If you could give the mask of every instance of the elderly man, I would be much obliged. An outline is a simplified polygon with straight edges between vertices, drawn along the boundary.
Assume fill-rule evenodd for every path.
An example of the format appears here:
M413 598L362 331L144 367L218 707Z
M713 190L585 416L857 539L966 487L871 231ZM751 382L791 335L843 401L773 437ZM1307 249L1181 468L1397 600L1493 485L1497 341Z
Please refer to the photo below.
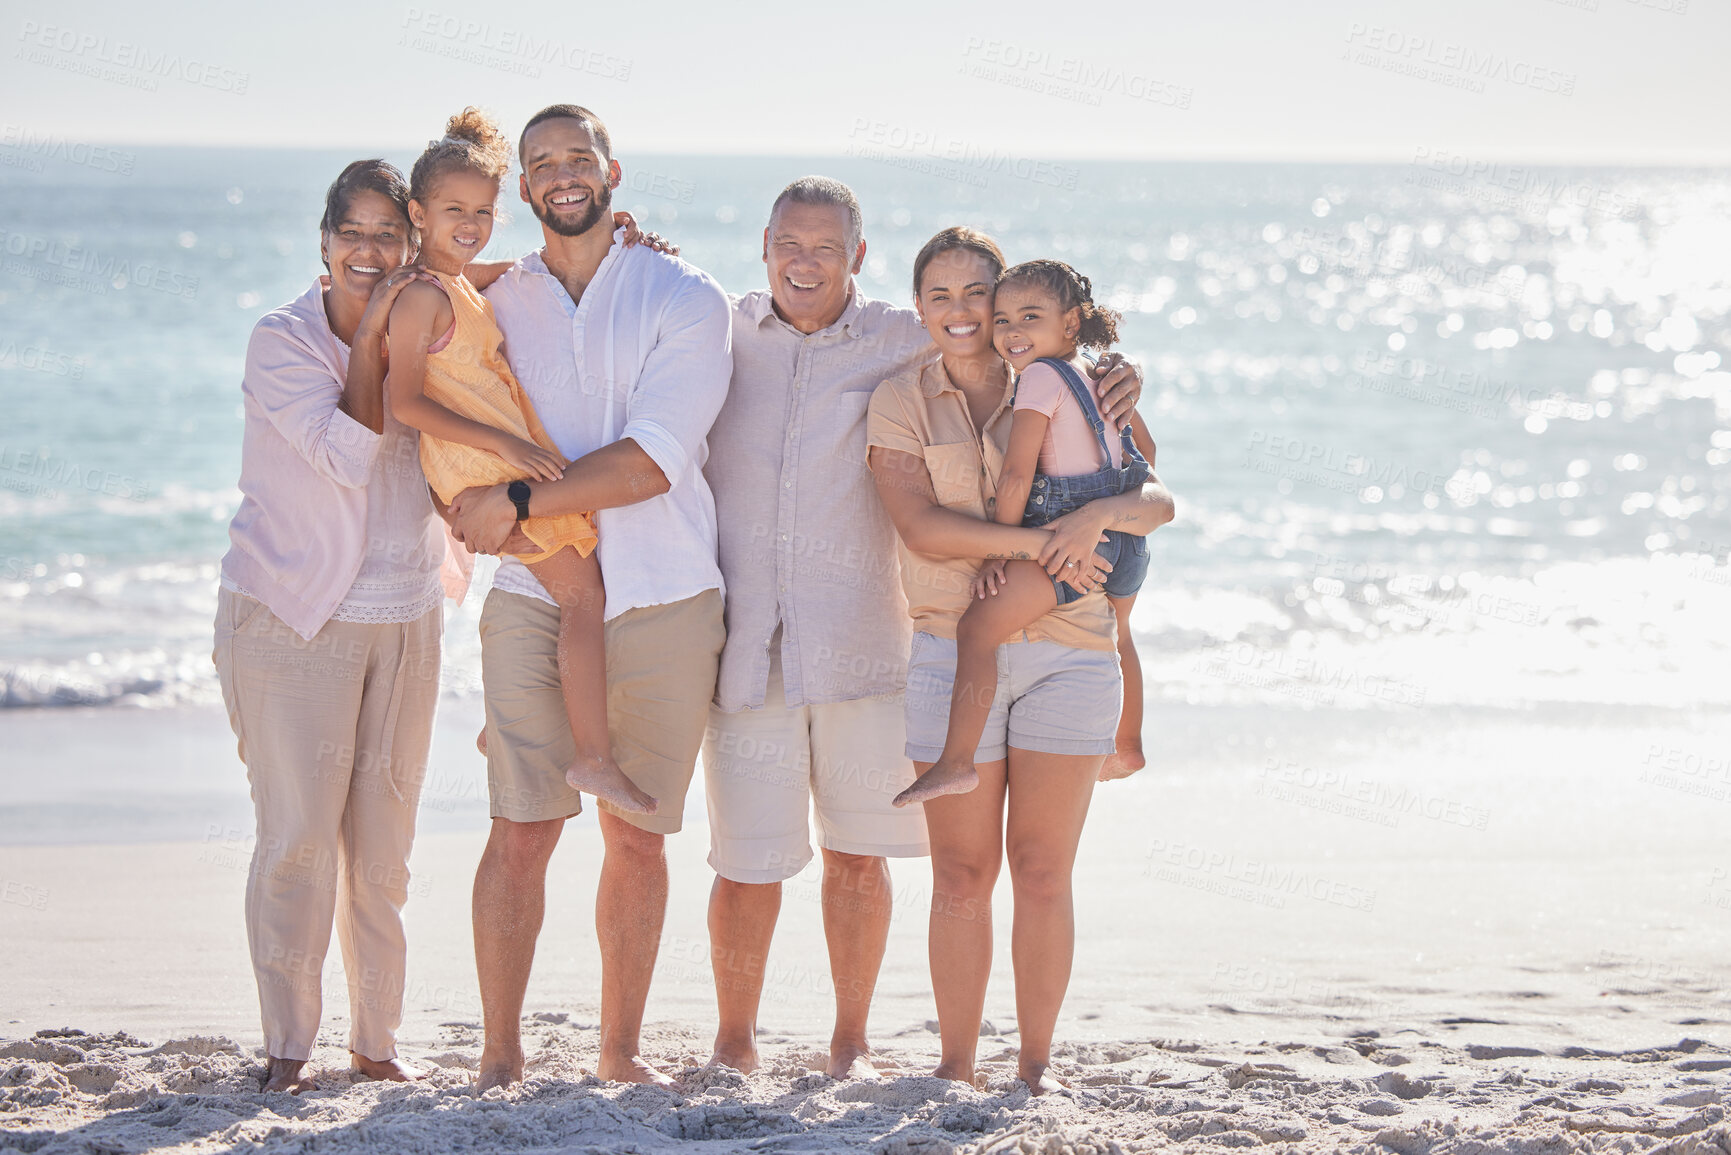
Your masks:
M895 531L877 496L866 462L865 413L875 387L935 352L913 311L864 297L854 282L866 252L860 208L850 188L832 179L808 176L789 185L775 200L763 238L769 286L733 301L733 383L711 433L707 475L716 500L726 598L727 637L704 752L714 882L708 914L720 1020L712 1060L748 1072L756 1066L755 1023L783 883L812 861L807 815L815 806L823 864L820 896L837 1007L827 1072L837 1078L868 1071L867 1018L892 915L887 858L928 854L923 812L890 804L915 775L904 750L903 694L911 625L898 573ZM1113 369L1104 408L1113 415L1132 408L1140 383L1133 369Z
M599 1077L615 1081L670 1082L638 1055L640 1028L668 897L664 836L677 831L704 728L724 633L714 503L702 470L706 437L728 387L731 362L728 300L714 280L692 266L644 247L624 248L607 209L622 173L601 120L581 106L555 104L532 117L520 138L521 196L542 223L545 247L515 263L485 290L505 339L505 354L543 424L570 462L561 481L466 491L452 506L456 529L472 546L495 553L521 518L596 509L604 584L609 729L615 760L636 785L659 800L655 815L627 813L600 801L598 820L605 847L595 911L602 966ZM523 564L507 558L498 571L480 621L492 829L474 884L473 922L485 1027L480 1088L517 1081L523 1067L519 1020L544 907L547 866L566 820L581 810L580 796L564 779L574 753L555 654L560 612Z

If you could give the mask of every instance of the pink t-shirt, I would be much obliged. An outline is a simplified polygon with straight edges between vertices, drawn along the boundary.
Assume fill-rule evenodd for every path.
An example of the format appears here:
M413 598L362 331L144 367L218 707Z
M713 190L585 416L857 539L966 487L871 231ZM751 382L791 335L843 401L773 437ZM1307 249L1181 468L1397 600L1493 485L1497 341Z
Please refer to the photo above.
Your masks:
M1087 475L1106 467L1107 463L1101 461L1099 445L1087 416L1058 370L1049 365L1035 362L1017 378L1014 409L1036 411L1048 416L1049 422L1039 454L1037 468L1041 474L1060 477ZM1113 468L1122 467L1121 438L1111 429L1106 438Z

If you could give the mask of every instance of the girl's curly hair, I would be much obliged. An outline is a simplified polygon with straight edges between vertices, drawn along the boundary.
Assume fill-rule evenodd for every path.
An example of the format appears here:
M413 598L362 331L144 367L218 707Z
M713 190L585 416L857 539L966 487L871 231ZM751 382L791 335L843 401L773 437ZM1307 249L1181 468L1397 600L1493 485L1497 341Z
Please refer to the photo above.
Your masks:
M438 178L448 172L470 170L499 181L509 172L512 147L495 120L476 107L470 106L448 120L443 138L431 142L412 167L409 183L409 197L425 204Z
M1076 307L1080 314L1080 325L1076 340L1079 347L1103 350L1118 342L1119 312L1093 302L1091 281L1063 261L1040 259L1021 263L1006 270L998 278L997 287L1000 291L1008 284L1029 284L1044 289L1056 299L1062 312Z

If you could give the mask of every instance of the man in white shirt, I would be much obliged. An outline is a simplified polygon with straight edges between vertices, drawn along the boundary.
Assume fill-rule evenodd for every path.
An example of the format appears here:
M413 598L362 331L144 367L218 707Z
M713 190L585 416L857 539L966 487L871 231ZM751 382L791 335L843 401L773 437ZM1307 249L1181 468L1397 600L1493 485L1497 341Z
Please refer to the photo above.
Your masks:
M560 481L468 490L451 505L455 531L476 549L496 553L522 517L595 510L606 599L608 722L615 759L635 784L659 800L654 815L631 814L597 803L605 853L595 905L603 967L598 1076L613 1081L670 1082L638 1054L641 1023L669 891L663 837L679 829L724 639L715 505L703 472L707 435L727 392L731 370L730 303L713 278L644 246L625 248L611 227L610 194L621 176L605 126L585 108L556 104L531 117L520 139L521 195L542 222L545 248L518 261L485 290L505 339L505 355L542 422L570 463ZM559 611L524 565L508 557L499 570L480 619L492 830L475 882L472 916L486 1032L478 1086L483 1089L520 1080L523 1064L519 1020L544 907L547 865L566 819L581 811L580 797L563 779L574 753L560 689L556 652Z

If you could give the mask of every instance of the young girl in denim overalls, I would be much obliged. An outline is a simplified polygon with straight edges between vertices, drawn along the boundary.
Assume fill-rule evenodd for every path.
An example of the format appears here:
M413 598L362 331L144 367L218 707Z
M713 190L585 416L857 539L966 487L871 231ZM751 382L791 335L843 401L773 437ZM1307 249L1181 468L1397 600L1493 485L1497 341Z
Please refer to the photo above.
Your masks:
M1151 477L1152 442L1139 416L1108 437L1079 349L1106 349L1116 341L1117 313L1094 304L1089 281L1061 261L1037 260L1014 266L999 277L994 308L994 345L1017 374L1012 426L992 516L997 523L1039 527L1092 501L1138 488ZM933 767L894 801L898 806L974 789L978 781L973 759L997 688L996 647L1055 608L1085 596L1063 577L1076 575L1075 561L1055 578L1034 560L987 563L975 585L975 599L958 623L956 671L945 748ZM1142 536L1108 529L1096 550L1111 567L1104 588L1122 622L1148 570L1147 545ZM985 597L988 585L997 588L995 596Z

